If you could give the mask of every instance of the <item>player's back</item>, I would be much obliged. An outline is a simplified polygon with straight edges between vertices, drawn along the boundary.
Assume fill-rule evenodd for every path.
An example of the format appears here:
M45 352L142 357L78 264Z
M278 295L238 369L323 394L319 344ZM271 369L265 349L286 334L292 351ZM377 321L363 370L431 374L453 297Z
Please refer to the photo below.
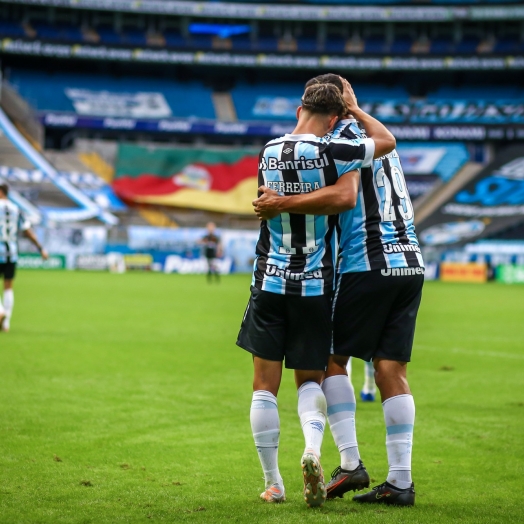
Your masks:
M375 159L372 167L362 169L357 202L355 208L340 215L339 220L341 230L339 271L343 273L402 267L423 267L423 262L417 237L415 232L413 208L397 151L393 150L385 156ZM340 122L331 135L331 139L342 139L352 140L365 137L365 133L355 120L348 119Z
M18 207L13 203L7 199L0 199L0 263L7 262L16 262L18 255L18 233L20 225L20 222L23 218Z
M276 293L303 296L319 295L332 288L333 276L333 260L335 248L333 231L336 224L336 217L283 213L274 218L262 222L260 236L257 246L253 284L260 289ZM342 140L329 141L311 134L284 135L269 142L261 152L259 160L259 183L284 195L307 193L336 183L341 174L360 167L370 152L369 144L357 140L352 143Z

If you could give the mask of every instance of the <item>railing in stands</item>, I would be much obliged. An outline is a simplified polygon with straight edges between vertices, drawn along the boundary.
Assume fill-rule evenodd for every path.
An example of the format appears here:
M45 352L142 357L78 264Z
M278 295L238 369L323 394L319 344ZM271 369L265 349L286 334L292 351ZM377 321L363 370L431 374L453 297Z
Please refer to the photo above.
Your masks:
M80 221L94 218L98 218L105 223L112 225L119 223L117 217L103 210L96 204L66 180L59 177L55 168L39 153L30 144L22 135L11 122L2 109L0 109L0 127L5 135L32 164L46 174L53 183L58 188L80 207L77 209L68 209L46 210L43 217L46 222L65 222Z

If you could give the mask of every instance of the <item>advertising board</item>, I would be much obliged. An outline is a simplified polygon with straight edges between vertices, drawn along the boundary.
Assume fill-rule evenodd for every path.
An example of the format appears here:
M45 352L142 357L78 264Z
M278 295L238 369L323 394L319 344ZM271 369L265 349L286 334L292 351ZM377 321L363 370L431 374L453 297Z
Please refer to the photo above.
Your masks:
M524 283L524 265L515 265L506 264L497 266L495 275L497 281L509 284L518 283Z
M125 264L126 270L151 270L153 265L153 256L150 254L143 254L138 253L134 254L126 254L123 256Z
M444 282L458 282L483 283L487 281L488 272L487 271L487 264L467 263L444 262L440 264L440 280Z
M52 270L65 269L66 265L66 257L63 255L50 255L48 260L44 260L39 254L27 253L20 253L18 258L17 267L20 269L39 269Z
M105 271L109 269L108 259L107 255L100 255L94 254L92 255L78 255L76 259L76 268L82 270L86 270Z

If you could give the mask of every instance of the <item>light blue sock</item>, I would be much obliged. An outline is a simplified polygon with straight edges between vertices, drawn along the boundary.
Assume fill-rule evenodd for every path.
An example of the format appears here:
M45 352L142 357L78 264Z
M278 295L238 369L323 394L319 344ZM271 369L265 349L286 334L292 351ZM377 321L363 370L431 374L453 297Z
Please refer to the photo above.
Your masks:
M358 467L360 458L356 435L355 418L356 402L354 390L348 377L344 375L336 375L325 379L322 385L322 388L326 397L328 420L330 425L330 429L341 456L341 467L346 470L353 470Z
M387 480L390 484L394 485L401 489L405 489L410 487L412 482L411 473L411 462L413 438L413 431L415 419L415 407L412 395L404 394L390 398L383 402L383 408L387 434L386 441L389 469Z

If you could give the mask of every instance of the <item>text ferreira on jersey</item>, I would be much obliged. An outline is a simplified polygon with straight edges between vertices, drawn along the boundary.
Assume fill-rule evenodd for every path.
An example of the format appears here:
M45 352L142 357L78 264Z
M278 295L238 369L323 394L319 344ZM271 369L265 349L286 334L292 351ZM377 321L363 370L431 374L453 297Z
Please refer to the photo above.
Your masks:
M276 191L280 193L308 193L320 189L321 185L317 182L310 183L300 182L292 182L270 181L266 181L265 184L268 188Z
M270 170L312 170L326 168L329 164L328 157L324 153L321 158L307 159L303 156L296 160L288 160L284 161L274 157L268 157L266 163L266 158L262 157L261 161L258 168L263 171Z

